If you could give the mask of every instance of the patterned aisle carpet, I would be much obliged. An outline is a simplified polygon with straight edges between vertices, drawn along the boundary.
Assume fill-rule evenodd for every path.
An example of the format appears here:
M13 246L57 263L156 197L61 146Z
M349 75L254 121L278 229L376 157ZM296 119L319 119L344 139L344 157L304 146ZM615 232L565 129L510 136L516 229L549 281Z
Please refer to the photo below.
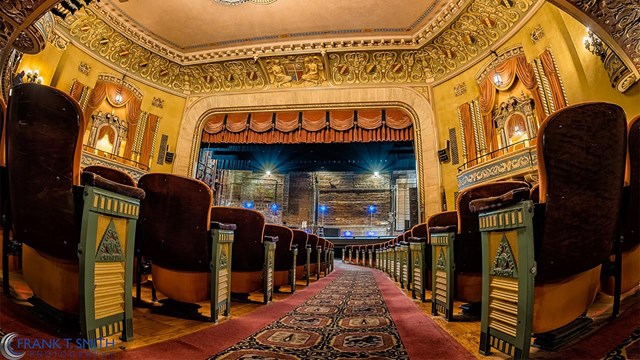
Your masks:
M341 275L329 284L320 292L273 323L228 349L210 358L230 360L241 359L354 359L408 359L408 355L376 283L371 270L353 270L347 268Z

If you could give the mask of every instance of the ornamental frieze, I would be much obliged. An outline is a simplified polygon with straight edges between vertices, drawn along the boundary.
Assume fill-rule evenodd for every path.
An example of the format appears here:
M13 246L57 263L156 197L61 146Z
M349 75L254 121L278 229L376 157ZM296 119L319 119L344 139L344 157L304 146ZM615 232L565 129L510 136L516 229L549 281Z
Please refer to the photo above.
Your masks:
M476 184L516 175L520 175L524 173L532 172L537 170L537 152L534 146L502 157L501 157L473 167L462 172L457 176L458 188L459 191Z
M638 35L640 32L640 6L637 0L615 0L609 1L587 0L566 0L601 26L617 42L619 46L629 57L636 69L640 70L640 41L638 41Z
M128 73L177 93L192 94L288 87L303 87L330 85L430 83L450 75L488 50L490 46L510 31L539 0L502 0L496 5L495 0L473 0L463 13L438 35L415 50L367 50L332 52L325 50L310 49L308 54L255 57L190 65L181 64L142 46L120 32L89 9L77 12L72 21L62 24L71 40L79 44L105 60L116 65Z

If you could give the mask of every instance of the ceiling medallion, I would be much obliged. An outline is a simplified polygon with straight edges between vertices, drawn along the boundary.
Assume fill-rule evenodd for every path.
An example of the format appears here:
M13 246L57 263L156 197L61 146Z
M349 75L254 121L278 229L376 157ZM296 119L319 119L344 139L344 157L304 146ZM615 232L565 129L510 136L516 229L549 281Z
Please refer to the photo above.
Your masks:
M215 0L218 2L227 5L236 5L244 3L251 2L259 4L269 4L274 2L278 0Z

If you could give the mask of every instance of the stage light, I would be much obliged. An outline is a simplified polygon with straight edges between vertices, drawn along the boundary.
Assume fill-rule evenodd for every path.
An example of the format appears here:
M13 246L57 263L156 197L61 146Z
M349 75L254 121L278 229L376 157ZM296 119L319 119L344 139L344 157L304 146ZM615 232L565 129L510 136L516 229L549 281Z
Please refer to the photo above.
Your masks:
M353 236L353 232L349 230L345 230L344 232L343 230L343 236L347 237L351 237Z
M319 209L320 213L324 213L322 214L326 213L326 212L328 209L329 208L325 205L320 205Z
M268 170L264 173L268 176L270 176L271 175L271 171L269 170Z
M372 237L377 235L378 234L374 231L367 231L367 236Z
M376 171L374 173L374 177L378 178L379 176L380 178L380 172Z
M372 214L376 213L377 210L377 206L375 205L369 205L367 209L370 214Z
M269 209L273 212L277 212L279 209L279 205L277 203L273 203L269 205Z
M254 202L252 201L247 201L243 202L243 207L247 209L253 209L254 207Z

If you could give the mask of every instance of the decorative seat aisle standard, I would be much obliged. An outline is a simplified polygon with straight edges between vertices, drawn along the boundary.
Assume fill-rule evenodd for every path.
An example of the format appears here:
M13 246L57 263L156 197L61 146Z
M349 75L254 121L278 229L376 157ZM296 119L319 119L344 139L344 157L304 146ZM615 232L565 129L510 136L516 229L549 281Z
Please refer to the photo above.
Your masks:
M307 284L306 282L307 287L309 285L308 270L310 266L310 258L311 248L307 246L308 236L306 232L297 229L293 229L293 243L297 245L298 252L298 256L296 258L296 279L301 280L306 278Z
M526 182L512 181L502 181L491 183L479 184L464 190L458 195L456 211L440 213L429 220L442 225L429 228L430 242L432 249L432 259L431 263L433 288L432 295L432 313L436 315L441 314L449 321L453 319L453 298L469 303L473 312L477 304L481 302L482 266L480 235L478 228L478 216L469 210L469 202L476 199L499 195L514 189L525 189L528 196L529 186Z
M59 326L78 325L87 347L97 347L97 339L121 332L123 341L133 339L132 298L131 293L134 240L140 200L145 195L143 190L113 182L91 173L80 173L80 161L85 123L80 106L66 94L51 87L33 84L22 84L13 88L9 104L6 131L8 181L12 219L16 239L23 243L23 277L35 295L30 300L45 318Z
M141 206L140 217L138 224L138 247L141 253L152 262L152 272L154 287L175 302L165 302L166 310L182 312L184 316L200 317L196 311L199 307L196 303L209 299L211 303L211 313L208 320L216 322L221 311L225 317L230 315L232 247L236 225L216 222L210 211L213 199L212 190L204 183L195 179L169 174L147 174L141 177L138 185L147 195Z
M247 298L251 292L262 291L264 304L272 300L274 284L274 268L276 243L279 238L264 235L265 217L259 212L243 208L215 206L211 209L211 217L222 222L236 224L237 228L234 239L231 272L231 292L239 297Z
M486 354L494 347L519 359L528 358L531 334L536 333L536 343L546 347L555 347L585 330L591 319L577 318L586 312L595 297L600 278L601 264L607 261L618 233L624 177L626 138L626 120L624 111L617 105L602 103L586 103L565 108L551 115L541 124L538 134L539 205L529 200L518 202L518 197L513 195L478 200L470 204L470 208L479 212L479 224L482 235L483 274L480 352Z

